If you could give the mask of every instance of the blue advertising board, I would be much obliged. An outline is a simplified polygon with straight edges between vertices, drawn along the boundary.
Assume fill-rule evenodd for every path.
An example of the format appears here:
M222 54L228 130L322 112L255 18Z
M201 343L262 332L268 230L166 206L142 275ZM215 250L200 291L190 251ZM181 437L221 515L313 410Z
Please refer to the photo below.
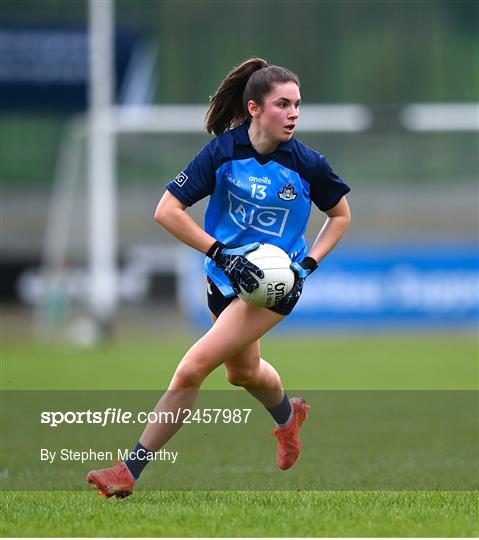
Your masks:
M0 110L74 112L82 111L87 108L89 68L88 34L85 28L13 27L0 27ZM115 65L115 97L118 98L136 48L143 38L139 34L125 31L116 31L114 43Z
M383 248L365 246L361 248L342 246L336 249L307 280L303 294L294 311L281 325L281 331L292 329L318 332L322 330L365 329L375 330L401 328L418 329L451 328L472 328L477 325L479 312L479 263L477 246L427 245L412 247L394 246ZM205 281L202 264L204 258L189 250L185 256L184 273L180 281L180 299L185 312L194 324L202 328L208 327L210 323L206 302L206 289L195 285Z

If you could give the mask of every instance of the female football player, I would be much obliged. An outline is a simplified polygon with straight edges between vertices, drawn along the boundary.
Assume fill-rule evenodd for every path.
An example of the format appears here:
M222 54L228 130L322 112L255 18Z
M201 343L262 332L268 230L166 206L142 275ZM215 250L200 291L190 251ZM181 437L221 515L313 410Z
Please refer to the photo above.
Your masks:
M300 397L288 399L278 373L260 354L260 338L291 312L300 297L305 280L343 236L350 222L350 210L345 196L350 190L346 183L335 174L325 158L293 137L299 115L301 98L299 78L287 69L269 64L261 58L248 59L228 74L212 98L206 117L206 130L216 135L175 179L166 185L166 190L156 209L155 220L181 241L204 254L208 286L208 303L213 322L211 329L189 349L178 365L168 389L155 408L156 413L180 410L179 423L149 423L127 461L88 474L87 480L105 496L123 497L132 493L134 483L148 462L148 456L162 447L181 426L181 410L192 410L202 382L219 364L225 364L227 380L234 385L242 386L263 404L276 423L273 434L278 438L277 466L287 470L297 461L301 448L299 430L306 417L310 406ZM291 292L272 308L257 308L238 299L239 286L250 292L259 285L254 276L262 277L262 271L246 259L245 255L258 248L260 243L270 243L282 248L291 258L296 281ZM309 252L304 237L312 202L328 216ZM206 196L210 197L205 216L205 228L200 227L185 210Z

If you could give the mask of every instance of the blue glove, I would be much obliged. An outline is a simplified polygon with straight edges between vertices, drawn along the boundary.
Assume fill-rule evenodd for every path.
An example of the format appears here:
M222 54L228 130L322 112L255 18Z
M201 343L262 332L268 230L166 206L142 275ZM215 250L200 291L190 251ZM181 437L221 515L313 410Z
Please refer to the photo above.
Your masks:
M269 309L282 315L289 315L295 306L301 296L305 279L318 267L318 263L311 257L306 257L300 262L295 262L290 265L290 267L295 274L295 282L290 292L277 304Z
M217 241L211 247L206 255L215 261L217 267L223 270L230 282L236 294L240 294L240 287L250 293L259 286L258 281L254 278L253 274L257 275L260 279L264 277L264 272L246 258L245 255L257 249L261 244L257 242L248 244L235 248L228 248L223 244Z
M298 278L305 279L318 267L318 263L314 259L310 257L305 257L300 263L296 262L292 263L290 267Z

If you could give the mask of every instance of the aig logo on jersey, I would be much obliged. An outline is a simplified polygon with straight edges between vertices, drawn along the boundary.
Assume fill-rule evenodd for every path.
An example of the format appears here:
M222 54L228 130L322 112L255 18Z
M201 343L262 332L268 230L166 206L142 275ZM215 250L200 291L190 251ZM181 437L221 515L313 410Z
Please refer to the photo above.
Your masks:
M284 229L289 212L289 210L285 208L262 206L240 198L229 191L228 194L230 204L229 211L229 215L238 226L243 229L251 228L270 235L281 237Z
M180 187L182 187L188 179L188 177L184 171L180 172L173 181Z

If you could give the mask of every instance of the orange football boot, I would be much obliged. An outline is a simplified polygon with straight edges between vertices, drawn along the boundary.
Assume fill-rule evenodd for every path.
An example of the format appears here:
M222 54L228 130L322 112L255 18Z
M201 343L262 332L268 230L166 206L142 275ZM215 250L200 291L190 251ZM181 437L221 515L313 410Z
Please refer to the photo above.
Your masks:
M281 469L286 470L292 467L299 457L301 450L301 442L299 437L300 427L307 418L310 407L304 399L299 397L294 397L289 400L292 408L292 417L284 427L278 427L274 429L272 434L278 439L278 445L276 459L277 466Z
M90 471L87 476L86 479L93 487L99 491L99 494L108 498L114 495L119 499L122 499L132 494L135 481L135 479L124 462L116 462L113 466L108 468Z

